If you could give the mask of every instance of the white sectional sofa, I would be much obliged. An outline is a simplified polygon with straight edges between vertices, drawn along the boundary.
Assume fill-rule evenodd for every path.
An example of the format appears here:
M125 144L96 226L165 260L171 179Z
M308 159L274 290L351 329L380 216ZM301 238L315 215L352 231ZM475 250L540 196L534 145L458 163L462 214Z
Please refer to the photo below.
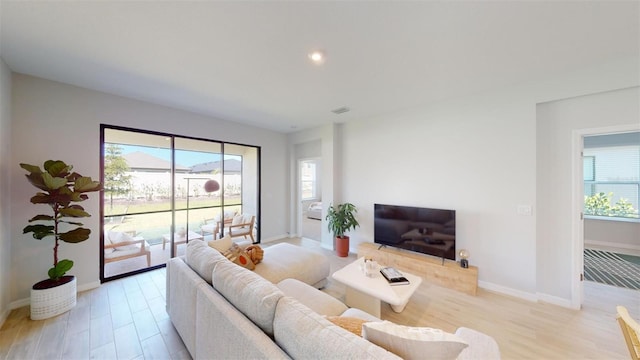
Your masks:
M381 321L357 309L349 308L338 300L312 286L323 282L317 278L329 274L321 258L316 258L309 250L291 245L265 248L265 261L270 258L277 266L267 261L258 273L235 264L202 241L193 241L188 244L185 256L168 261L166 274L167 284L166 304L169 316L191 355L195 359L400 359L400 357L330 322L325 316L353 317L371 321ZM460 337L470 346L461 353L458 359L500 359L497 344L490 337L470 329L460 328ZM308 269L304 272L296 268L302 259L306 259ZM288 264L294 269L284 278L283 264ZM297 255L291 260L291 252ZM430 354L424 354L427 360Z
M351 310L330 296L300 281L282 280L282 289L258 274L234 264L202 241L193 241L188 244L185 258L172 258L167 265L167 311L176 329L182 338L193 359L324 359L328 358L337 359L401 359L395 355L328 321L322 315L339 316L359 316L358 310ZM305 296L316 310L326 312L320 314L284 292L298 292L302 287L304 292L313 291L315 296ZM205 278L212 279L210 284ZM265 253L266 260L270 253Z

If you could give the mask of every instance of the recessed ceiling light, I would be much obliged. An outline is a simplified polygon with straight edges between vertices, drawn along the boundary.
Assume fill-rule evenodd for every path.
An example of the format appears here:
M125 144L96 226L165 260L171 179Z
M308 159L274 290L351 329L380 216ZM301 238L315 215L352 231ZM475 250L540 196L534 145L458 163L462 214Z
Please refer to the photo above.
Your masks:
M323 51L319 50L311 51L308 55L309 59L316 65L320 65L324 64L326 60L326 56Z

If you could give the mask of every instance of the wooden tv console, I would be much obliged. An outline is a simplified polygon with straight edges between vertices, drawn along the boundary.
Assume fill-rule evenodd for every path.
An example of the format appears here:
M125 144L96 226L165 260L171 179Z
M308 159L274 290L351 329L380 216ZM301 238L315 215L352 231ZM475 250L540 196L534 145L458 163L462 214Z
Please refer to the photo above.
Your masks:
M463 292L472 295L476 295L477 291L478 277L478 268L470 265L468 269L460 267L459 263L448 260L443 261L434 257L400 249L373 243L361 243L358 247L358 257L366 256L371 257L380 264L387 266L391 266L413 273L422 277L424 281Z

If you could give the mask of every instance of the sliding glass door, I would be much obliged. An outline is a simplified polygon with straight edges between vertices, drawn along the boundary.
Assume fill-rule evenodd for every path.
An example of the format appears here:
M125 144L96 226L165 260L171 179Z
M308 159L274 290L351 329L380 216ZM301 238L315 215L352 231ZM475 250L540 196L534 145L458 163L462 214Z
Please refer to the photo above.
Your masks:
M259 243L259 147L226 143L217 141L181 137L169 134L153 133L123 128L102 126L102 156L103 180L105 187L101 209L103 221L103 240L101 244L101 279L107 280L163 266L170 257L183 255L188 241L217 239L228 232L229 225L239 216L256 217L255 225L251 230L254 240Z

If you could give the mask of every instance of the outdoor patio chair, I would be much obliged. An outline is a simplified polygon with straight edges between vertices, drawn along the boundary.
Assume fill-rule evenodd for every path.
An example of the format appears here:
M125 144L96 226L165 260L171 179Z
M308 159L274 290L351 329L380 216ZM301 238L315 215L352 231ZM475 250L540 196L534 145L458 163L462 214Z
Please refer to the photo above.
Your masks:
M213 238L216 239L220 233L223 226L226 227L230 225L237 213L235 210L228 210L224 212L224 225L221 226L221 218L220 214L213 218L204 219L204 225L201 226L201 233L203 237L208 234L213 234Z
M105 230L104 235L104 264L141 256L146 256L147 262L147 266L151 266L149 245L143 237L139 236L135 236L135 232L124 232Z
M243 236L246 240L248 235L250 238L252 243L255 243L253 232L255 221L255 216L243 214L244 215L238 215L234 217L229 225L224 228L224 235L230 235L231 238ZM221 226L221 224L218 225Z
M617 306L617 320L620 326L632 360L640 360L640 326L629 314L627 309L623 306Z

